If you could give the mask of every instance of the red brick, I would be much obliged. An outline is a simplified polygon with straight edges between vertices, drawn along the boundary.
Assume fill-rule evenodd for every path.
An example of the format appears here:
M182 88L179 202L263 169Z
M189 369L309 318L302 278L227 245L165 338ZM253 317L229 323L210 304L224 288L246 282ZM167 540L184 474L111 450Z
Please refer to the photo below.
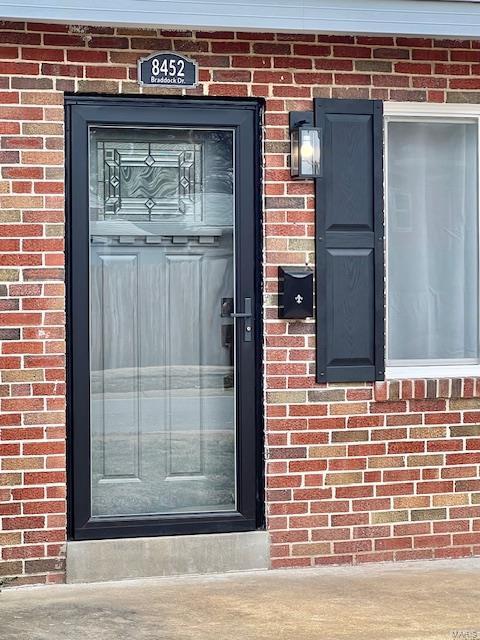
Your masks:
M448 535L433 535L429 536L414 536L414 548L426 548L443 547L451 545L451 537Z
M339 486L335 487L335 498L350 498L369 497L373 496L373 487L367 486L357 485L359 486Z
M44 498L45 491L43 487L33 487L29 488L13 489L12 492L12 496L14 500L21 500L19 501L28 500L36 500Z
M383 471L383 482L403 482L411 480L418 480L420 477L420 469L399 469L389 470L387 469Z
M37 75L39 71L39 65L34 63L20 62L2 62L1 70L1 74L4 75L10 74L15 75Z
M220 82L251 82L251 71L247 70L229 70L222 69L218 70L213 70L213 80Z
M445 75L470 75L470 68L468 65L454 64L449 64L439 63L435 64L434 71L436 74Z
M115 66L110 65L105 67L101 66L86 66L85 71L85 76L88 78L92 78L125 79L127 76L127 70L125 67ZM61 73L61 75L77 75L72 73Z
M417 485L417 493L422 494L447 493L453 492L453 482L449 481L438 481L436 482L419 482Z
M39 410L43 409L44 405L43 399L39 398L4 398L1 402L1 407L2 411L32 411Z
M446 454L446 465L475 464L480 464L480 452L474 452L470 453Z
M462 519L467 518L480 518L480 506L474 507L454 507L450 508L450 518L458 518Z
M18 57L18 48L16 47L0 47L0 58L4 60L7 59L14 59Z
M349 511L349 505L348 501L344 500L322 500L320 501L311 503L311 509L312 513L340 513ZM318 526L316 525L310 525L313 526Z
M395 552L395 558L397 561L410 560L422 560L429 559L433 558L433 550L429 549L424 549L420 550L416 549L414 550L399 550Z
M356 553L370 551L372 548L372 540L355 540L353 541L348 541L334 542L334 554Z
M65 501L58 501L49 500L45 501L32 501L26 502L23 506L23 514L31 514L35 515L51 513L64 513L65 509Z
M370 499L366 498L367 499L354 499L352 502L352 507L353 511L369 511L388 510L390 507L390 498L374 498Z
M95 36L90 38L88 43L89 47L93 49L97 48L120 49L125 49L129 47L129 42L127 38L117 37L111 37Z
M340 526L346 526L365 525L369 523L369 515L365 512L366 513L344 514L332 515L331 522L333 527Z
M398 401L396 402L375 402L371 403L370 408L371 413L397 413L406 411L407 407L407 403L403 401Z
M461 417L459 413L437 413L433 414L425 414L425 424L429 425L442 424L455 424L459 422Z
M20 126L18 122L10 122L0 121L0 134L16 134L20 132ZM14 167L3 167L2 170L2 174L5 177L9 177L4 175L5 170L11 171Z
M384 415L369 415L367 416L349 416L347 420L348 427L354 428L383 426L384 422Z
M463 441L460 439L452 439L442 440L440 439L427 442L427 451L458 451L463 449Z
M272 65L271 58L263 56L233 56L232 58L233 66L235 67L251 69L254 68L270 68Z
M334 57L347 58L372 58L372 50L371 48L356 46L333 46L333 53Z
M62 367L64 363L64 356L44 356L41 355L37 356L26 356L24 360L25 366L28 368L49 368Z
M315 72L311 73L305 72L298 73L298 72L294 74L295 83L298 83L302 85L306 84L309 85L326 85L332 83L332 75L329 73L321 73Z
M371 81L371 76L366 74L354 73L350 74L346 73L342 73L340 74L335 74L335 83L338 85L370 85Z
M31 546L11 547L7 547L3 549L2 554L2 558L6 560L25 558L36 558L44 556L44 545L39 545L35 546Z
M449 79L449 87L452 89L480 89L480 78L476 77L477 78L473 78Z
M385 455L386 451L386 447L383 443L381 444L358 444L360 445L350 444L348 447L348 454L352 456L366 456Z
M44 517L36 516L28 516L24 517L7 517L3 519L3 530L18 530L39 529L43 529L45 522Z
M41 531L26 531L24 535L25 537L25 543L52 542L61 542L65 540L65 532L62 530L45 530Z
M352 457L348 458L333 458L329 459L328 464L328 469L332 471L345 470L352 470L365 469L367 465L366 458L357 458Z
M441 411L445 411L446 407L446 401L443 399L423 399L421 400L411 400L410 405L410 410L416 412L424 412Z
M439 548L434 550L434 558L456 558L469 557L473 555L471 547L448 547L446 548Z
M51 471L47 472L29 472L25 473L24 479L25 485L38 485L53 484L58 483L63 484L65 481L65 473L58 471Z
M319 557L314 558L314 565L335 565L348 564L352 564L354 560L354 556L350 555L337 555L333 556L329 556ZM358 556L359 559L362 556Z
M376 491L376 495L379 496L407 495L414 493L414 483L399 482L392 484L386 484L377 486Z
M299 529L297 530L280 530L271 532L270 537L272 544L282 543L303 542L308 540L308 530L304 529L304 530Z
M383 551L387 550L410 549L413 545L413 541L412 537L397 537L395 538L391 538L379 539L375 540L375 550Z
M427 534L431 533L431 523L425 522L426 523L419 522L421 523L407 523L395 525L393 527L395 535L402 536L412 535Z

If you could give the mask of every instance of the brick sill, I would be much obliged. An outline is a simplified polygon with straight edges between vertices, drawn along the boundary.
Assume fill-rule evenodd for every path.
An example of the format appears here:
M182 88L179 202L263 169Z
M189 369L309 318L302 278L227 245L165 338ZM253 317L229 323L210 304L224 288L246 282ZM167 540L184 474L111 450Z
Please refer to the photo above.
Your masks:
M382 382L376 382L374 386L374 396L376 401L390 401L414 399L461 398L480 398L480 378L466 377L462 378L437 378L405 380L389 380Z

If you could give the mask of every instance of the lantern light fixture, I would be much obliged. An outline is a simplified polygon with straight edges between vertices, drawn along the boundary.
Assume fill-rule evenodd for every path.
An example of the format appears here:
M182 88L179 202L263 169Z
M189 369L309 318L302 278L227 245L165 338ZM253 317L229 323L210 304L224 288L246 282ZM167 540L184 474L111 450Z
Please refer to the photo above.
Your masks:
M322 129L309 125L304 121L300 121L292 128L290 133L291 141L291 174L293 178L300 179L305 179L322 177L322 159Z

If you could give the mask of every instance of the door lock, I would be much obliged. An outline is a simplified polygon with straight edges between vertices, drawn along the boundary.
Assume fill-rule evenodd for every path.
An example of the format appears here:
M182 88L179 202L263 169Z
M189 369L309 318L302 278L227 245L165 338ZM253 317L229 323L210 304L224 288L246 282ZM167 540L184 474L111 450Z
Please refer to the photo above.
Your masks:
M244 299L244 312L238 312L230 313L230 317L236 319L244 319L244 336L243 338L246 343L252 341L252 299L248 297Z

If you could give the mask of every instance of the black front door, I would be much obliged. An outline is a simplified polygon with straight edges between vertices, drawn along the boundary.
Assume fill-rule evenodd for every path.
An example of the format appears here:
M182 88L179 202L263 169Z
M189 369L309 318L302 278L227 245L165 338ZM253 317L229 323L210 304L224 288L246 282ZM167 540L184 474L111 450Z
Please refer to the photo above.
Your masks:
M259 252L259 106L254 102L214 102L160 99L72 98L67 99L69 143L69 243L70 431L71 483L70 535L77 539L255 529L259 523L259 368L260 361L258 308Z

